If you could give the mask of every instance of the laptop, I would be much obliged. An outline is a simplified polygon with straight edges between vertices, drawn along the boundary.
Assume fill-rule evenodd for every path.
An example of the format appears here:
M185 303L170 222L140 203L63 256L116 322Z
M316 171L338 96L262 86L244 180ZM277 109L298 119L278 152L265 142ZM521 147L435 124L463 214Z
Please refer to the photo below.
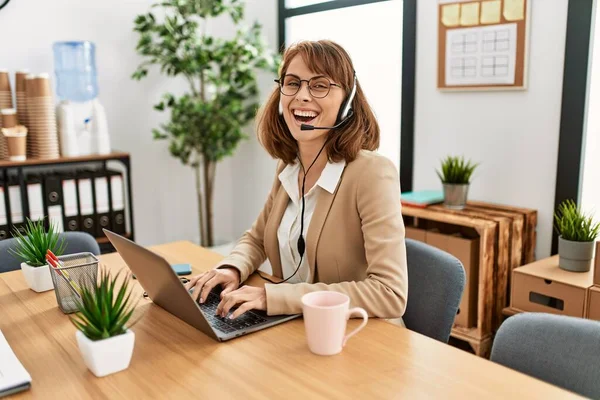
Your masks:
M268 316L265 311L255 310L249 311L237 318L232 320L214 315L220 300L220 285L213 289L203 304L194 300L179 278L165 259L159 255L114 232L104 229L103 230L107 237L136 277L145 291L153 302L170 313L214 339L218 341L226 341L250 333L274 326L298 317L299 315Z

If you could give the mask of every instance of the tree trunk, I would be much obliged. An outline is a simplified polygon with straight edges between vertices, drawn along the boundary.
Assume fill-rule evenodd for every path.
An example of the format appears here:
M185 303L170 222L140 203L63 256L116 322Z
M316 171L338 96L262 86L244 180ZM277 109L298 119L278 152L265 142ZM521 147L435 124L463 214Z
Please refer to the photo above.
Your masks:
M205 201L203 201L203 194L204 192L202 188L202 175L201 171L202 167L202 163L198 162L195 168L196 186L196 190L198 209L199 223L200 245L204 247L207 247L206 241L207 233L206 235L205 214L205 208L204 210Z
M216 167L216 162L207 160L205 158L203 171L204 173L204 185L206 216L205 223L206 221L206 238L207 246L214 246L213 227L213 208L214 186Z

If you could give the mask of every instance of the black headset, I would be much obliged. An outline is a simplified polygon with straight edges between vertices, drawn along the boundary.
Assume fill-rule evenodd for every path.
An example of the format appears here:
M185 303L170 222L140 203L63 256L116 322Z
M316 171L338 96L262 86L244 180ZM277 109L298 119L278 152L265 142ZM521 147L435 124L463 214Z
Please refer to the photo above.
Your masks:
M305 182L306 176L316 161L319 157L325 146L331 137L330 135L325 142L315 158L307 170L305 170L300 159L299 161L304 173L302 184L302 196L301 229L297 244L297 249L300 256L300 260L295 271L291 276L280 282L275 282L261 275L264 279L272 283L277 284L286 282L294 276L298 272L302 262L306 246L304 237L303 236L304 218L305 204ZM331 127L317 127L310 125L302 124L301 129L303 130L326 129L337 129L353 116L352 102L356 94L357 86L357 80L356 75L354 72L353 86L350 92L341 105L337 116L336 123ZM280 101L279 106L279 114L283 115L283 110Z

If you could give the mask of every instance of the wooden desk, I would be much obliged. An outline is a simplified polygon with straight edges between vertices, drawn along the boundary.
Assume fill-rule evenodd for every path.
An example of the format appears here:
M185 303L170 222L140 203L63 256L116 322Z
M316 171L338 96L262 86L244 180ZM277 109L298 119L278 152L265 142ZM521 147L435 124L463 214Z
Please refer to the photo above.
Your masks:
M365 329L350 340L342 354L330 357L316 356L309 352L305 340L303 321L299 319L224 343L216 342L147 300L141 302L139 308L146 315L133 329L136 334L135 350L129 370L102 378L95 378L86 368L77 348L74 328L67 317L58 310L53 291L37 294L28 289L20 271L0 275L0 328L18 357L32 376L32 389L14 398L189 398L200 399L215 396L222 398L450 398L576 398L569 393L555 387L408 330L379 320L371 319ZM152 248L172 262L190 262L196 274L212 266L222 257L187 242L177 242ZM101 255L101 261L115 271L126 266L117 254ZM355 327L359 321L351 320L349 328Z

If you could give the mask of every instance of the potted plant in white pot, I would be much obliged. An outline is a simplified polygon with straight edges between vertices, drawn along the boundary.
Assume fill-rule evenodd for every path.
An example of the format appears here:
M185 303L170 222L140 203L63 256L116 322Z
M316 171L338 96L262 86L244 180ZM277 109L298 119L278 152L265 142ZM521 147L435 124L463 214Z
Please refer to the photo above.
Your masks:
M177 95L167 93L155 107L158 111L170 113L170 119L152 132L156 140L168 140L170 154L194 170L200 229L200 245L211 248L217 244L213 235L213 200L217 163L226 157L233 155L240 141L246 137L244 130L250 121L254 119L259 105L257 71L262 70L276 75L281 57L276 52L271 50L262 35L260 24L255 23L249 28L241 27L244 16L244 3L240 0L185 1L177 0L163 0L152 6L154 11L137 16L134 29L140 36L136 49L144 59L131 78L140 80L147 76L150 66L159 66L161 72L171 77L184 78L188 85L187 91ZM237 30L234 36L228 39L213 36L207 33L207 27L211 22L215 23L224 16L230 17ZM229 242L230 237L218 244Z
M50 222L48 231L45 230L44 221L43 219L32 221L28 218L27 221L24 234L15 229L14 234L16 241L16 246L8 251L21 260L21 269L28 285L34 292L42 292L51 290L54 288L50 269L46 260L46 254L49 249L58 256L63 254L66 243L61 237L54 224Z
M442 161L441 170L435 171L443 184L444 200L444 206L453 209L463 209L466 205L471 177L478 164L474 164L470 161L465 161L463 157L448 156Z
M78 302L78 313L70 319L77 328L76 337L78 346L87 367L96 377L101 377L127 369L130 363L134 349L135 335L131 328L137 320L129 323L137 305L138 301L134 302L129 287L131 280L131 275L127 274L117 292L119 273L113 278L107 270L102 270L98 283L83 286L81 290L81 298Z
M600 232L600 223L594 223L593 216L587 215L576 205L574 201L569 199L562 202L555 213L555 228L559 236L559 267L565 270L575 272L586 272L590 270L594 256L595 248L595 241Z

